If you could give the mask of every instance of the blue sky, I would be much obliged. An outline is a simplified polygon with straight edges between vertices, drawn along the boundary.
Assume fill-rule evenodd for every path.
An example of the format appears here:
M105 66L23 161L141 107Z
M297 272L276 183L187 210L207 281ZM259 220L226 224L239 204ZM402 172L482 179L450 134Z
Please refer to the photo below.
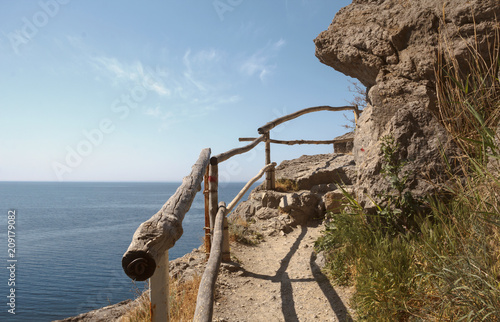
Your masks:
M320 63L314 55L314 38L329 25L336 12L351 1L225 0L194 1L43 0L39 1L1 1L0 6L0 85L3 90L0 100L0 181L178 181L188 174L202 148L210 147L214 155L245 144L238 142L238 137L256 137L258 127L277 117L308 107L321 105L344 106L351 98L349 78ZM331 139L346 132L341 125L346 123L342 112L318 112L284 124L271 132L271 139ZM254 176L264 164L263 144L256 149L220 165L221 181L244 181ZM278 162L307 154L332 153L332 146L271 146L272 160Z

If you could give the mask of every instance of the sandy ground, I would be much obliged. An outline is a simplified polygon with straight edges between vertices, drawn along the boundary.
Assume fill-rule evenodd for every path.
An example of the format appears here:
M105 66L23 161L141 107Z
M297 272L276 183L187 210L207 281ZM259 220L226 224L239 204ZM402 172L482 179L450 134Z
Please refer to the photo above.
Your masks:
M352 312L349 308L348 304L353 292L352 288L333 287L319 269L313 248L314 242L320 235L322 228L319 224L311 224L307 226L299 226L285 236L266 237L265 241L255 246L249 246L238 244L231 245L231 254L234 262L222 264L217 283L218 284L216 300L214 308L214 321L335 321L351 321Z

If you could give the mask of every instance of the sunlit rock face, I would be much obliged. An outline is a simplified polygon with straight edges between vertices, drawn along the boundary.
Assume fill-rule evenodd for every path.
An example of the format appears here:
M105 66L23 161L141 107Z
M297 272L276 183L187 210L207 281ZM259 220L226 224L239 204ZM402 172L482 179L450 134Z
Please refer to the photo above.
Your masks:
M401 146L400 157L410 161L406 167L410 174L410 187L415 194L420 195L433 191L437 183L444 173L441 150L452 156L455 150L447 133L435 117L437 96L436 92L435 71L440 53L444 50L457 59L461 67L466 68L469 57L468 45L475 45L487 60L488 45L493 43L496 17L500 17L500 2L496 0L354 0L352 4L338 11L330 26L315 39L316 55L321 62L351 77L356 78L368 88L368 105L359 120L355 135L353 152L357 170L356 194L367 207L371 206L370 197L387 190L389 184L380 173L381 167L380 138L390 133Z

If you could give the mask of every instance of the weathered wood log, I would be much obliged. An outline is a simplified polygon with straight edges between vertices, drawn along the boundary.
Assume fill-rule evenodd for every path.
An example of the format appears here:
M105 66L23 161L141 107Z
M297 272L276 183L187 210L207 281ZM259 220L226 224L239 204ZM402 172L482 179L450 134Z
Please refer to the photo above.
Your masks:
M212 157L210 161L209 170L209 179L208 177L209 185L209 216L210 238L212 241L213 237L213 232L215 219L218 211L218 164L216 158Z
M223 244L223 222L226 212L225 202L221 202L219 205L219 209L216 217L212 247L208 261L199 286L197 301L194 318L193 321L197 321L208 322L212 321L215 286L221 261L221 257Z
M280 140L270 139L270 143L277 144L293 145L304 144L329 144L342 143L352 141L352 139L338 140ZM239 141L241 142L248 141L252 141L256 139L254 138L239 138Z
M263 134L265 137L265 165L267 165L271 163L271 154L270 156L271 150L270 136L269 132L265 132L267 133ZM274 188L274 184L272 181L272 175L270 171L272 170L268 169L266 172L265 185L265 189L268 190L273 190Z
M250 144L246 146L233 149L223 153L217 155L211 158L216 160L216 162L221 163L234 156L240 154L250 151L252 149L257 145L264 140L264 136L260 136L262 137L257 138Z
M192 168L191 174L183 179L182 184L163 206L161 210L140 225L134 234L130 245L122 259L122 266L126 274L134 280L141 281L145 280L153 275L158 261L165 252L167 250L174 246L175 242L182 236L182 220L189 209L197 192L201 189L201 182L210 158L210 149L205 149L201 151L199 158Z
M317 107L312 107L300 110L296 112L281 117L274 120L259 128L258 131L259 134L263 134L269 132L273 128L284 122L289 121L298 117L305 114L313 112L322 111L337 111L354 110L353 106L334 107L328 106L319 106Z
M224 217L223 228L223 239L222 258L222 262L230 262L231 260L230 250L229 235L229 226L228 222L227 217Z
M229 204L227 207L227 213L229 214L235 206L250 188L254 183L258 180L270 169L275 167L276 166L276 162L267 165L260 170L258 174L249 181L247 183L241 190L237 195Z

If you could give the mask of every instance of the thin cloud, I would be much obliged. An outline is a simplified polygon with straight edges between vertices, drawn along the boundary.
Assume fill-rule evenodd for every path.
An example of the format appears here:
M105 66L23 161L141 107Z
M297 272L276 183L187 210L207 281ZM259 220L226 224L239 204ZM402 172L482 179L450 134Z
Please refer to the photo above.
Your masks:
M286 40L281 39L273 43L269 43L263 48L244 60L240 67L240 71L244 74L251 77L251 76L258 75L260 80L263 81L273 72L277 64L269 62L274 58L275 58L280 50L286 44Z
M143 86L149 90L152 91L161 96L166 96L171 95L171 90L166 87L161 79L161 72L158 72L144 68L142 63L138 61L131 64L121 62L113 57L99 56L101 57L92 57L90 60L91 64L98 70L104 73L115 83L130 82Z

